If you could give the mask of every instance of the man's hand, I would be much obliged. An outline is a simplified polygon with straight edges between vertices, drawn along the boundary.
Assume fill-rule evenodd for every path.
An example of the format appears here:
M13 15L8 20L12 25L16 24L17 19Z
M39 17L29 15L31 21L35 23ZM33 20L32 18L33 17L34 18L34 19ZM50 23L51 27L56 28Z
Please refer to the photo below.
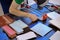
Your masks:
M29 17L33 22L37 20L38 19L36 15L32 14L30 14Z

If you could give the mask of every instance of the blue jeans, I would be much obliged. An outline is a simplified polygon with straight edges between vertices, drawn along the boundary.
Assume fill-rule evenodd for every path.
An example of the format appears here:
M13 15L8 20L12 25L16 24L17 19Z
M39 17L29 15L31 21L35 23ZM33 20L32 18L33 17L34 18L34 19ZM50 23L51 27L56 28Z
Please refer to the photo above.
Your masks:
M9 13L9 8L12 1L13 0L0 0L4 13Z

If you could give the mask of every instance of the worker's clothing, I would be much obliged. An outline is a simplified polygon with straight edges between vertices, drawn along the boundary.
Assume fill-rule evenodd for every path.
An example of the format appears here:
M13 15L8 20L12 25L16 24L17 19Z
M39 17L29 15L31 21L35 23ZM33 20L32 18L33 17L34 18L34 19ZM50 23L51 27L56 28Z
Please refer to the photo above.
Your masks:
M9 13L9 8L11 4L12 0L0 0L0 2L2 6L3 12L6 13L4 14Z
M18 4L20 4L25 1L23 0L16 0L14 1Z

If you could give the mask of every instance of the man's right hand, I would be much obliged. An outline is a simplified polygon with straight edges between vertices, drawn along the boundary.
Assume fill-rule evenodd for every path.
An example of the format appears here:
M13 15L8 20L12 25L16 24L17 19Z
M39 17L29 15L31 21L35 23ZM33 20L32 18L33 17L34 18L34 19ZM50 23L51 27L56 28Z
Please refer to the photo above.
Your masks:
M36 15L32 14L30 14L29 17L33 22L37 20L38 19Z

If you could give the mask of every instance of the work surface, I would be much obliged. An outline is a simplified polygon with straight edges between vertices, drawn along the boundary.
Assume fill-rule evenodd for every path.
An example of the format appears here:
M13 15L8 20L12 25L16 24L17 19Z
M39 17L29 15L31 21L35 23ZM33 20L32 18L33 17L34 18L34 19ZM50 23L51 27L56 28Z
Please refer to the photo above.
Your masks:
M28 25L28 27L24 29L26 31L22 33L26 33L32 30L32 31L36 33L37 37L29 40L51 40L49 39L57 30L59 30L59 29L49 23L50 20L52 20L48 17L47 20L43 21L39 19L42 17L43 14L46 14L55 11L55 10L50 10L48 9L49 7L47 7L47 6L43 7L43 9L40 10L39 9L36 9L36 6L35 6L36 4L34 4L31 6L31 8L28 9L24 9L25 11L28 10L28 12L34 14L38 16L38 20L36 22L33 23L31 23L32 22L31 19L28 18L25 18L25 17L16 17L16 16L9 14L9 16L17 21L18 20L21 20ZM11 39L11 38L8 37L7 34L3 30L2 28L0 28L0 40L16 40L16 37ZM37 27L35 25L38 25ZM39 25L39 23L41 24ZM39 28L41 29L39 30ZM36 29L38 29L37 31ZM40 27L40 26L42 26ZM28 27L30 27L28 28ZM32 29L30 30L30 29ZM42 29L44 29L42 30ZM35 9L34 8L35 8ZM44 26L44 27L43 27ZM47 30L46 30L47 29ZM18 36L18 35L17 36Z

